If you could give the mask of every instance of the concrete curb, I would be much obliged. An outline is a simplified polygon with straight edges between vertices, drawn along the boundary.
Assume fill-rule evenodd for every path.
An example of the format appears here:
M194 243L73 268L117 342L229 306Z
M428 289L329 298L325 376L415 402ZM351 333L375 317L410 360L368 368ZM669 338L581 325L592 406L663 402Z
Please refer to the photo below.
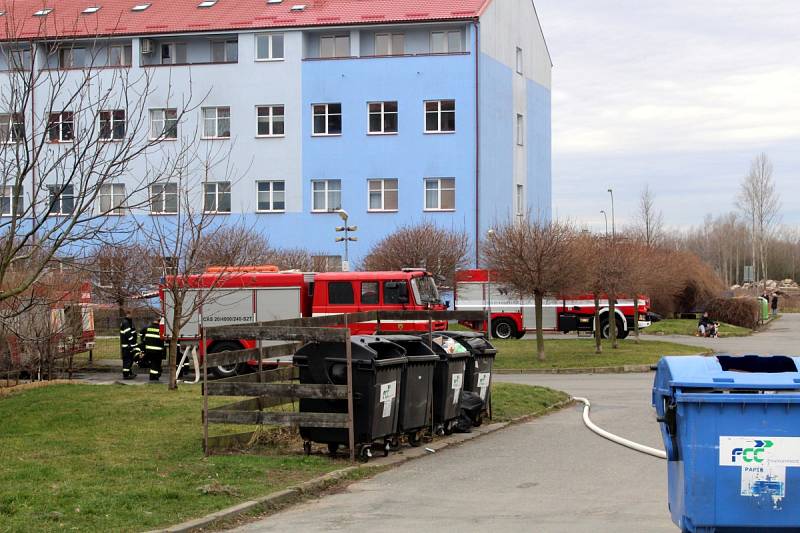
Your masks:
M598 374L621 373L647 373L655 370L655 365L647 364L645 365L623 365L607 367L566 368L546 369L493 369L493 373L498 374L512 375L519 374Z
M352 473L359 471L376 470L398 466L409 461L425 456L443 449L461 444L520 423L524 423L572 405L574 401L570 398L539 413L522 416L509 421L473 428L472 433L450 435L417 448L405 448L384 458L378 458L367 464L350 466L331 472L287 489L229 507L205 516L162 529L151 530L145 533L188 533L214 526L243 514L257 510L274 511L324 491Z

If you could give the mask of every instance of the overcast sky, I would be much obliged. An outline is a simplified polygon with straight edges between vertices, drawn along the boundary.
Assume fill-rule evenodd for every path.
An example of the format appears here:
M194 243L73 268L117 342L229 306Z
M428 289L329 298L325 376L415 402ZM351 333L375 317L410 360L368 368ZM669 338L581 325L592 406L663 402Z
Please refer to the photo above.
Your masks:
M707 213L718 214L734 209L739 184L752 159L763 150L773 162L775 179L782 193L782 219L785 224L800 225L800 30L800 0L660 0L535 0L553 60L553 213L600 231L603 225L602 208L610 212L609 187L614 188L617 227L632 219L641 189L648 183L669 226L685 227L700 224Z

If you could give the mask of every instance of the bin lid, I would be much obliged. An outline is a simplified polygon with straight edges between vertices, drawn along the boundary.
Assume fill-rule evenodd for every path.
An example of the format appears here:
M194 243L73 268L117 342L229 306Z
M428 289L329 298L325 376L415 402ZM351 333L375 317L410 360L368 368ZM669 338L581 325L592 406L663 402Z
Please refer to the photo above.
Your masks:
M474 355L491 356L496 355L497 351L491 343L486 338L482 332L468 331L443 331L442 334L458 341Z
M399 364L406 362L404 347L379 337L367 336L352 336L351 341L351 352L353 361L368 361ZM311 342L298 349L295 354L295 361L322 359L342 359L346 358L345 342Z
M396 335L393 334L389 335L384 335L376 336L376 338L387 340L399 345L404 348L409 362L414 362L437 361L439 357L428 344L427 340L420 336L401 334Z
M669 394L676 389L680 388L729 390L742 389L788 390L793 389L800 389L800 358L780 355L764 356L756 355L736 356L722 354L713 356L673 356L663 357L658 365L653 391L659 390L662 394Z
M471 358L472 354L470 350L460 342L452 337L442 332L434 332L433 337L433 348L436 353L440 355L444 355L451 359Z

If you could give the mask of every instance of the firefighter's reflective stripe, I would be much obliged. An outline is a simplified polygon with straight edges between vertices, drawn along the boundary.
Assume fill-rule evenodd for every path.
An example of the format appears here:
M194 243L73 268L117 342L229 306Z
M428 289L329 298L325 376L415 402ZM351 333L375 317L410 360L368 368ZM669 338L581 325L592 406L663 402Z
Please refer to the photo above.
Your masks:
M160 375L160 371L151 369L149 373L152 375Z
M129 327L130 328L122 329L120 330L120 334L124 334L128 333L133 329Z
M162 351L163 349L163 347L159 346L157 346L145 345L145 350Z
M121 344L121 347L124 348L128 348L131 347L127 344Z
M123 368L123 370L122 368L123 372L130 372L130 368Z

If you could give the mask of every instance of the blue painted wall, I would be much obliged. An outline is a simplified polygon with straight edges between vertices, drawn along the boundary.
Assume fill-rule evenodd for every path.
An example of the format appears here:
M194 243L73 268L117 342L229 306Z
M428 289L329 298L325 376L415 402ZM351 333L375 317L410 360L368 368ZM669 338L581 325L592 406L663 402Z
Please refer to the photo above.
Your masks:
M552 216L552 156L551 113L551 91L532 80L527 80L527 113L528 119L526 125L527 145L528 149L527 160L528 184L527 193L528 201L532 214L549 221Z

